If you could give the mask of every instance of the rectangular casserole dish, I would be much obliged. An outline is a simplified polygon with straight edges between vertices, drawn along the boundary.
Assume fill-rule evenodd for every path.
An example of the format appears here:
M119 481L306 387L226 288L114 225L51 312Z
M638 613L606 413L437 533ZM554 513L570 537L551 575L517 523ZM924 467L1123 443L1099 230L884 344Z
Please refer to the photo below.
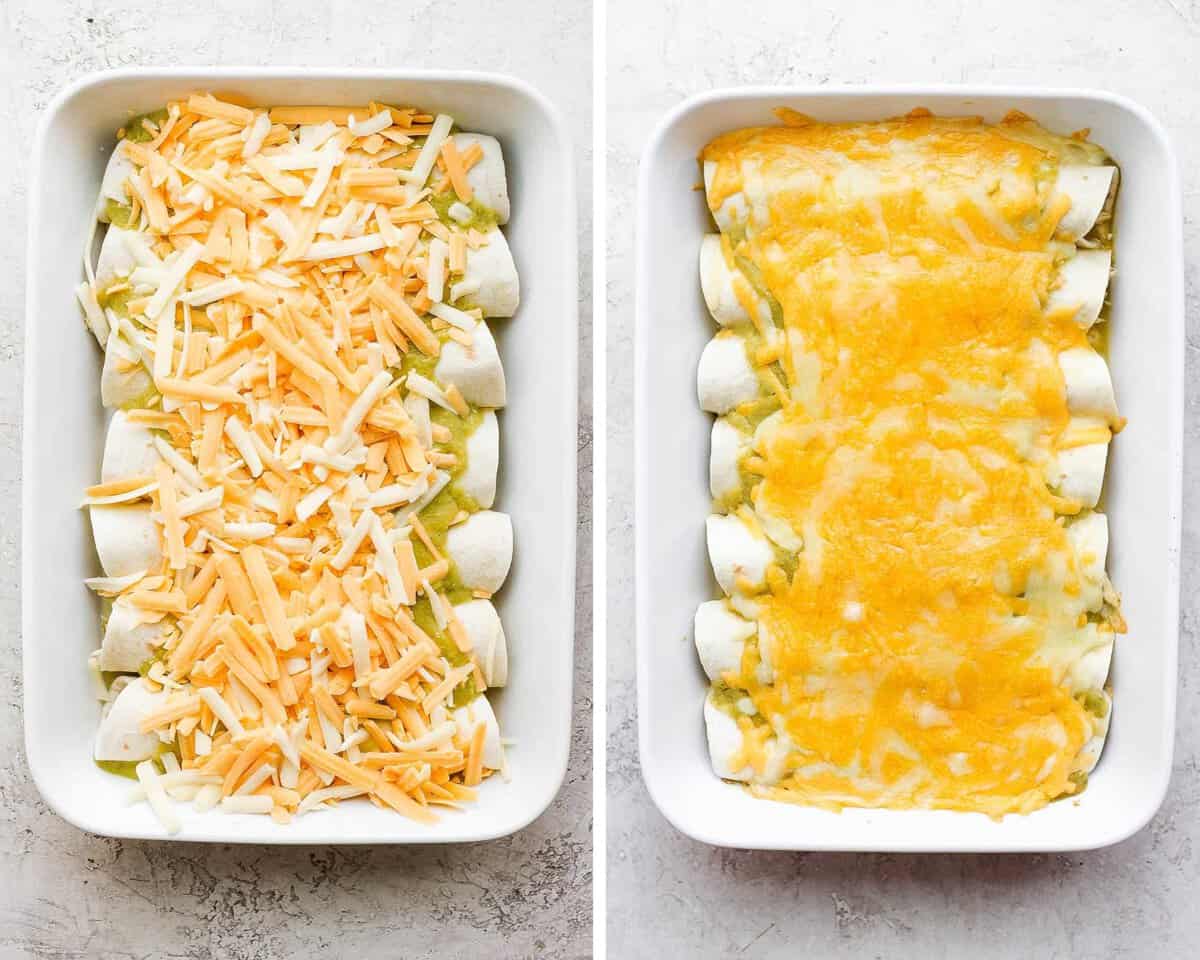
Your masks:
M1039 851L1085 849L1113 844L1146 825L1164 798L1171 770L1177 666L1182 407L1183 297L1181 207L1176 161L1159 124L1138 105L1102 92L915 87L794 90L761 88L717 92L688 100L660 123L643 155L639 189L636 369L637 409L637 606L640 749L643 773L654 801L678 830L717 845L771 849L913 851ZM696 606L714 595L702 524L711 507L706 479L710 420L696 404L696 360L713 331L701 297L696 267L700 238L712 228L698 183L697 153L714 135L740 127L773 123L776 107L787 107L823 121L878 120L924 106L939 115L977 114L992 122L1016 108L1059 133L1087 127L1121 167L1109 353L1118 400L1130 424L1115 441L1104 494L1112 528L1109 570L1121 590L1130 632L1118 641L1113 669L1114 723L1103 757L1083 795L1025 816L993 821L982 815L923 811L849 810L839 813L761 800L713 776L700 713L707 684L692 649L689 626Z
M100 178L117 129L131 116L199 90L248 99L258 104L352 104L374 99L449 112L464 128L494 134L504 145L514 212L506 233L521 272L523 299L515 318L494 325L510 389L509 405L500 414L502 455L498 499L513 518L516 545L513 571L497 601L512 647L510 684L495 697L505 736L515 742L509 753L511 783L492 777L477 802L426 827L359 801L280 825L262 816L197 814L184 804L177 807L185 826L175 839L265 843L420 843L482 840L515 833L551 803L565 775L570 740L573 654L576 457L576 232L572 157L564 127L555 109L530 87L506 77L460 72L191 68L117 71L92 75L62 92L45 111L35 140L30 194L24 414L23 619L26 748L33 777L47 803L70 823L94 833L123 837L161 837L164 833L146 804L126 805L130 782L100 771L90 757L100 709L90 692L86 656L99 643L98 603L80 581L99 572L86 513L77 508L83 489L98 476L104 419L98 392L101 356L82 323L73 292Z

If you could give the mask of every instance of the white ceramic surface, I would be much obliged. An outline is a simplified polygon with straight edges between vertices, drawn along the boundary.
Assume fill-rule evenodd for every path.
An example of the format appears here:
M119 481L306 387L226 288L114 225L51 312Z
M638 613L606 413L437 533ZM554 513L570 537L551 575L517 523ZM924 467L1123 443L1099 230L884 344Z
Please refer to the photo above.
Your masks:
M1117 96L1094 91L929 86L925 87L749 88L711 93L687 101L662 120L643 155L638 197L636 383L636 530L639 747L645 782L658 808L681 832L714 845L769 849L908 851L1046 851L1096 848L1121 841L1145 825L1163 801L1171 769L1177 671L1184 336L1181 200L1176 161L1160 125L1138 105ZM940 114L980 114L993 121L1015 107L1056 131L1090 127L1092 139L1106 147L1122 169L1109 354L1119 403L1130 424L1115 440L1104 494L1113 536L1108 570L1121 593L1130 632L1119 640L1113 666L1114 715L1105 753L1084 795L1026 816L993 821L981 815L944 812L849 810L840 814L757 799L711 774L700 713L706 684L688 634L696 605L716 595L704 548L710 418L696 405L695 364L714 327L703 306L696 269L700 238L712 228L698 183L697 153L713 135L738 127L775 122L770 110L784 105L823 120L879 120L923 105Z
M576 460L576 245L573 164L567 136L557 112L533 89L509 77L465 72L239 68L126 70L92 75L61 93L46 110L35 141L30 199L25 357L22 600L26 748L33 778L49 806L80 829L118 837L164 837L163 831L146 804L126 805L129 782L102 772L90 760L99 707L91 696L85 658L99 642L98 605L80 581L99 572L86 516L76 508L82 488L98 476L105 418L97 397L101 355L82 324L72 292L103 166L122 120L199 89L238 95L266 104L357 103L373 98L448 112L465 128L494 134L504 146L514 213L505 231L522 275L522 304L514 319L493 323L510 386L509 404L501 414L501 469L496 504L514 518L516 549L512 572L497 602L511 647L510 684L493 698L504 736L516 741L509 753L511 783L493 777L464 812L447 812L433 828L418 825L359 800L279 826L265 817L198 814L179 804L185 826L174 839L258 843L417 843L483 840L518 831L546 808L562 784L569 749L573 647Z

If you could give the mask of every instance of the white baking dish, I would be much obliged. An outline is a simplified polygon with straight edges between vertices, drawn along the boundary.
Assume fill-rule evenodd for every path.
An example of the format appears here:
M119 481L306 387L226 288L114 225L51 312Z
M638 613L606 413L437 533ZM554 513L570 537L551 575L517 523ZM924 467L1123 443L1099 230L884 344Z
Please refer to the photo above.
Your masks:
M199 814L179 804L184 824L176 839L260 843L393 843L483 840L515 832L540 814L554 798L566 771L571 725L576 498L576 226L572 158L565 129L555 109L530 87L507 77L459 72L246 69L125 70L93 75L66 90L46 109L35 140L30 203L24 412L23 619L26 748L34 779L47 803L65 819L90 832L123 837L161 837L165 834L146 804L125 805L130 783L95 768L90 755L99 711L90 689L84 659L98 643L98 606L80 580L99 573L85 512L76 509L83 488L98 476L104 421L98 390L101 355L82 323L72 292L104 165L123 120L196 90L240 95L262 104L352 104L375 99L449 112L465 128L494 134L503 142L512 199L512 218L505 231L521 273L522 303L515 319L493 323L506 369L510 405L500 414L502 449L497 505L514 519L516 550L511 575L497 602L511 647L511 681L494 699L503 735L516 741L509 753L511 783L491 778L477 802L427 828L359 800L279 826L264 816Z
M1160 125L1136 103L1102 92L950 87L864 88L763 88L716 92L686 101L660 123L643 155L639 188L636 370L637 410L637 611L640 751L643 774L656 805L679 830L705 842L736 847L814 850L938 851L1049 851L1102 847L1127 837L1146 824L1163 801L1171 770L1177 667L1184 321L1181 204L1176 161ZM977 814L851 810L839 814L752 798L744 789L718 780L710 769L701 716L706 684L690 639L692 613L714 593L704 542L704 519L711 509L706 475L711 420L696 404L696 363L714 328L701 299L696 263L701 236L713 230L698 183L697 153L710 138L729 129L776 122L771 110L781 105L828 121L881 119L924 106L939 114L979 114L993 122L1015 107L1057 132L1087 128L1121 166L1110 353L1118 401L1130 424L1114 443L1105 490L1111 534L1109 571L1120 592L1131 632L1118 640L1113 670L1114 719L1106 750L1082 797L999 823Z

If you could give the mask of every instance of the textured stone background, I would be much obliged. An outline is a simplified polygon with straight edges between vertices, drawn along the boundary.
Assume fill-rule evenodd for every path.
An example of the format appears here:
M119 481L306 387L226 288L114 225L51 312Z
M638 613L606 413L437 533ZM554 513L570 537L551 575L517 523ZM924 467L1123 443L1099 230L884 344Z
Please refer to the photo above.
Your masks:
M550 811L522 833L500 842L454 848L316 848L214 847L105 840L79 833L45 808L27 774L22 745L18 569L23 291L28 145L40 110L60 87L89 71L126 65L243 64L472 68L519 74L551 97L568 119L578 158L581 284L580 515L590 515L590 98L590 8L584 0L435 3L396 3L134 0L70 3L59 0L0 0L0 279L0 628L0 958L264 958L272 957L447 958L585 957L590 954L591 885L590 608L590 522L579 527L576 717L571 763L564 789Z
M733 16L731 4L714 0L615 0L609 11L609 395L609 853L608 928L610 955L628 960L661 956L658 944L670 941L672 955L692 957L819 958L1059 958L1195 956L1200 917L1195 908L1200 833L1196 693L1200 670L1194 647L1200 620L1200 499L1193 483L1200 443L1197 392L1200 175L1195 162L1200 139L1200 5L1193 0L961 0L957 2L890 3L857 0L759 1ZM1139 99L1167 125L1180 158L1184 185L1188 296L1188 404L1179 723L1171 793L1159 816L1139 835L1111 850L1072 856L945 857L764 854L716 850L678 835L652 806L638 774L633 666L632 459L633 202L637 161L649 132L662 113L690 94L722 86L753 83L810 84L925 81L1097 86Z

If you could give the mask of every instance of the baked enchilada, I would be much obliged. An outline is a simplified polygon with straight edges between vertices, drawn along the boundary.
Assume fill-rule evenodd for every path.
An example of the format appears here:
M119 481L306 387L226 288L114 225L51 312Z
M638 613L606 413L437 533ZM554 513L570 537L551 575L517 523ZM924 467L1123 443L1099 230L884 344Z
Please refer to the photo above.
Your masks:
M1108 530L1101 495L1110 439L1122 426L1103 349L1118 169L1085 132L1057 136L1017 113L992 126L971 118L937 118L921 110L881 123L824 124L784 111L780 126L732 131L708 143L701 156L707 205L719 230L702 241L699 260L703 297L719 330L703 352L697 373L700 405L713 414L707 546L720 596L695 612L695 644L711 685L703 711L714 772L763 796L825 807L937 808L1000 815L1028 812L1083 789L1104 745L1112 705L1108 676L1115 635L1126 629L1106 569Z
M103 575L87 582L102 598L102 641L90 661L104 705L93 756L106 770L131 776L171 833L180 826L169 799L287 820L359 795L422 823L435 820L434 809L472 801L482 781L505 768L499 725L487 694L508 679L507 641L491 597L504 585L514 550L512 524L494 505L499 453L497 410L507 402L504 371L487 319L512 317L519 299L518 274L501 230L510 213L503 157L494 138L455 130L452 117L392 106L251 108L199 93L127 123L103 178L95 219L106 227L97 259L77 293L103 354L100 400L110 410L99 480L84 497Z

